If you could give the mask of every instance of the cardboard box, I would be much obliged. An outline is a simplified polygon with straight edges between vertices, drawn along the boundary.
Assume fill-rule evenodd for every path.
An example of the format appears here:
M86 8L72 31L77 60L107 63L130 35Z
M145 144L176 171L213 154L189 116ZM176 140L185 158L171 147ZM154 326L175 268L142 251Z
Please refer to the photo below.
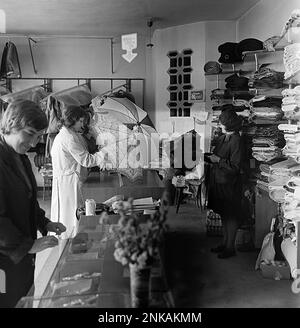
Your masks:
M263 277L265 278L277 280L281 280L283 279L287 280L291 279L290 268L287 262L286 263L285 265L278 265L278 262L274 262L274 263L267 264L265 263L261 263L260 266L261 272Z

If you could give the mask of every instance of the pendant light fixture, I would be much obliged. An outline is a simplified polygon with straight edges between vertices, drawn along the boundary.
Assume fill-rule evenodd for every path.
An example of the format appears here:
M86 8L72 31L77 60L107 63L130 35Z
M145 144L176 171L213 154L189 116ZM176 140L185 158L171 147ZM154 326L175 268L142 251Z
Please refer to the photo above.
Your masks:
M149 27L149 42L146 46L150 48L151 48L155 45L153 44L151 39L152 39L151 27L153 26L153 19L151 18L149 18L147 22L147 26Z

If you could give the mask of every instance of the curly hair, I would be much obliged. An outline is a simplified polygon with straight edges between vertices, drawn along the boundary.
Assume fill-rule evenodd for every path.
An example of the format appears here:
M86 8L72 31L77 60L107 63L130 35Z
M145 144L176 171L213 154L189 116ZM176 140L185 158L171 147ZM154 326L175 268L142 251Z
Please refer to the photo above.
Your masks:
M4 135L8 135L13 131L11 130L20 131L26 127L30 127L36 129L34 130L40 131L48 127L48 123L47 118L45 114L41 109L39 105L32 101L23 99L19 99L10 103L4 113L2 117L0 126L0 130Z
M68 128L69 128L75 125L76 122L81 118L86 118L87 113L86 112L82 107L73 105L69 105L63 113L61 121L62 125L63 125Z

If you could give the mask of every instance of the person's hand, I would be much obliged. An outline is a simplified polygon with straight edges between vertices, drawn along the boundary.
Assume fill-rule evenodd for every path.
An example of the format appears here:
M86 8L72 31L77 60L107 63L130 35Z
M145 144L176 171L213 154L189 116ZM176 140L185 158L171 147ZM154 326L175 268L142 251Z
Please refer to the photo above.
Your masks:
M54 236L44 236L46 237L42 237L35 240L33 245L31 249L30 249L28 253L33 254L37 253L44 250L48 248L51 248L58 245L58 239Z
M51 232L55 232L56 235L60 235L62 233L66 231L66 228L62 223L58 222L49 222L46 227L47 231Z
M208 157L212 163L219 163L220 159L220 157L214 154L210 155L212 156L208 156Z

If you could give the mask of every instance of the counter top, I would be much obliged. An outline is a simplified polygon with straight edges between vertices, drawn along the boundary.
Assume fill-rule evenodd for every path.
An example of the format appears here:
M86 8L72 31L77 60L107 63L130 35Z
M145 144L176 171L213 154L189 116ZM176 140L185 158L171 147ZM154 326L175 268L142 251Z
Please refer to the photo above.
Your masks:
M132 183L125 177L117 173L100 172L92 172L88 177L83 186L82 190L84 199L93 199L97 202L101 203L118 194L123 194L127 198L131 197L136 198L152 197L154 199L158 199L161 197L165 187L163 183L159 178L156 171L152 170L144 170L143 180L137 183Z

